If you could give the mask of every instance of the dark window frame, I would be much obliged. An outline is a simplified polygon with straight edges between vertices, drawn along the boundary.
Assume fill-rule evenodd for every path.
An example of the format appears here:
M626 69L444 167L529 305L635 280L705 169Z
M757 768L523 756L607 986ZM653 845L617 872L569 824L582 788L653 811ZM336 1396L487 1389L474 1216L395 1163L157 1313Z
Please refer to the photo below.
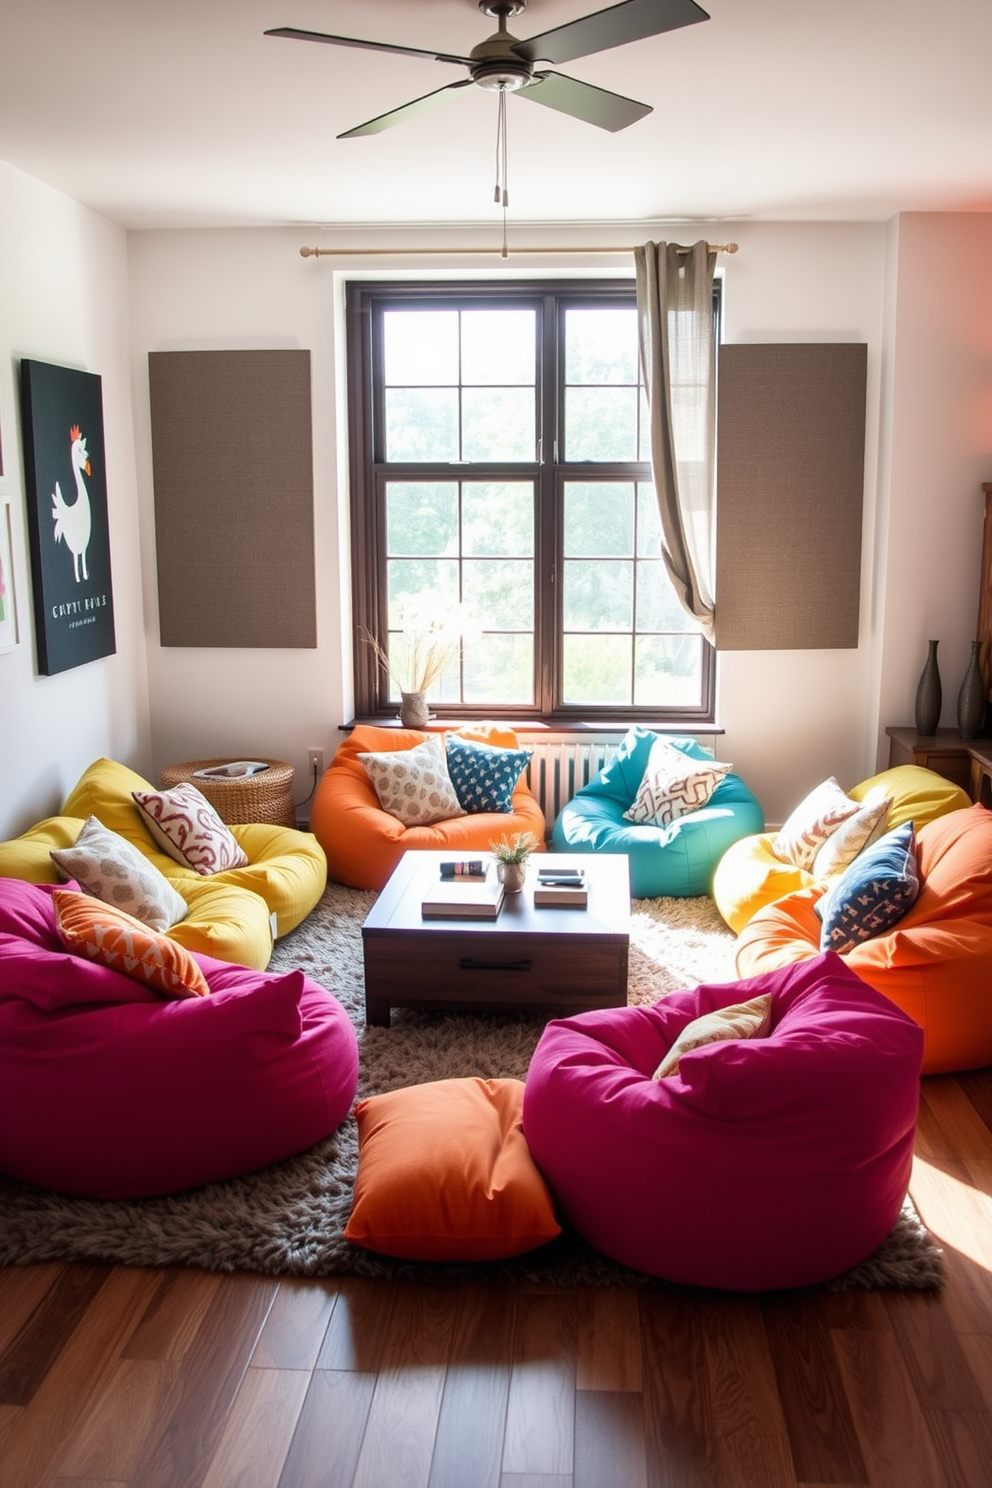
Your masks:
M568 480L652 480L649 461L566 463L555 458L563 425L564 375L557 363L561 356L560 328L566 304L636 303L632 280L558 279L517 281L350 281L346 287L346 340L350 491L353 679L356 716L375 721L392 720L397 709L363 631L384 637L386 629L384 482L425 476L433 467L423 462L387 465L381 458L383 389L374 376L385 308L469 306L487 308L539 301L540 361L536 393L537 461L494 465L471 463L472 476L505 474L511 468L515 477L534 481L537 505L535 532L535 573L538 592L535 625L535 705L443 704L444 717L455 720L488 718L561 728L590 726L602 729L649 721L687 730L715 722L716 651L702 638L701 702L695 707L565 704L558 701L561 669L561 588L555 577L562 549L563 489ZM719 311L719 280L713 291ZM551 584L550 602L543 591Z

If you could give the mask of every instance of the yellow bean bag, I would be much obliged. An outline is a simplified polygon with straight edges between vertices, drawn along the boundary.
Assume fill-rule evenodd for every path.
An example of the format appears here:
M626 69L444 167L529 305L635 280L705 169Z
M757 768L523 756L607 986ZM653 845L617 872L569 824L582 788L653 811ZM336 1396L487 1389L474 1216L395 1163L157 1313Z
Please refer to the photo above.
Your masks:
M189 950L262 971L272 955L273 929L277 938L295 928L318 902L326 885L326 860L317 839L309 833L273 824L232 825L229 829L250 861L246 866L203 875L175 861L157 845L130 793L155 789L143 777L121 764L105 758L95 761L85 772L63 804L61 813L36 824L20 837L0 843L0 876L38 883L58 883L61 877L50 856L52 849L72 847L90 815L136 848L168 881L188 904L188 915L167 930L168 935Z
M712 896L725 922L737 934L767 905L821 881L808 871L776 856L771 847L777 834L772 831L745 837L732 844L720 860L713 879ZM918 830L924 823L971 804L966 792L938 774L918 765L902 765L882 771L848 791L852 799L861 801L877 785L893 800L886 823L886 831L912 820Z

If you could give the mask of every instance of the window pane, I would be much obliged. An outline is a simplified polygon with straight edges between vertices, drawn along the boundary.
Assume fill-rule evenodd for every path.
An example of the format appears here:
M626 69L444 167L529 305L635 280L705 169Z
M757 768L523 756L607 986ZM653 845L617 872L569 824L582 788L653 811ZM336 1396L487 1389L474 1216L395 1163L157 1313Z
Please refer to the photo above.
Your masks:
M466 388L462 395L463 445L462 455L465 460L488 461L535 461L535 394L533 388Z
M634 485L629 482L567 482L564 491L564 554L568 557L601 556L631 556L633 552Z
M661 550L662 530L655 489L651 482L639 482L637 489L637 556L656 556Z
M532 482L466 482L463 486L463 552L468 556L532 556L534 551L534 490Z
M391 462L431 461L435 462L459 459L458 436L458 394L455 388L420 389L397 388L385 390L385 459Z
M419 386L445 384L452 385L458 383L458 311L386 311L383 316L384 380L387 386Z
M387 551L390 557L452 554L458 551L458 483L417 483L387 482L386 489Z
M633 567L631 563L569 561L564 564L564 630L569 631L593 631L628 630L632 629Z
M534 571L533 562L512 560L469 560L463 564L463 599L466 609L477 623L486 628L510 630L532 629L534 617Z
M629 636L565 636L563 646L563 701L567 704L587 704L628 706L631 702L631 654L632 640Z
M638 403L639 409L639 422L638 455L639 460L647 462L651 459L650 413L646 390L642 387L640 391Z
M462 352L461 379L466 384L522 384L534 386L536 379L535 313L531 310L464 311L462 317Z
M636 388L594 388L568 387L565 394L565 458L570 461L632 461L638 458L637 414L638 396Z
M677 598L662 559L639 561L636 566L637 588L635 628L639 631L689 632L698 633L698 625L687 613Z
M464 648L465 702L474 704L501 703L532 705L534 701L533 681L534 669L533 637L529 634L486 634L475 640L468 641Z
M565 381L569 384L637 384L638 378L637 311L633 308L610 308L587 309L570 308L565 313L566 363Z
M703 656L703 639L699 634L676 637L640 637L636 643L636 672L634 704L638 706L700 706L702 702Z
M390 629L399 629L414 615L432 617L442 620L456 609L459 601L457 560L426 559L389 559L386 564L388 619Z

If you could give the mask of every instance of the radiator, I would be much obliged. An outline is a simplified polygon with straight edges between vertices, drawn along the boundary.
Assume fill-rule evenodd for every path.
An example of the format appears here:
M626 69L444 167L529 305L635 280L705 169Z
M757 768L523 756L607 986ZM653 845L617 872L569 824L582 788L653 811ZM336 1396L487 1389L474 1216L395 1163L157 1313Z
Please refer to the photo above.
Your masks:
M579 742L520 739L523 747L534 750L527 768L527 781L544 814L549 833L563 806L617 753L617 742L583 740Z

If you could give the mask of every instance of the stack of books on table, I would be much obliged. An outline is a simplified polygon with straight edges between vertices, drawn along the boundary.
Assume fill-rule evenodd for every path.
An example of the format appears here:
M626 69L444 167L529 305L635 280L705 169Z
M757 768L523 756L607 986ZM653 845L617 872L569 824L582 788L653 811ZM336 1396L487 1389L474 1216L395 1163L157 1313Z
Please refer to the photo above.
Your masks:
M534 892L534 907L560 907L581 908L586 907L588 902L588 890L583 869L565 864L558 867L540 866Z
M471 861L452 864L442 863L437 881L431 887L422 902L422 918L457 918L494 919L498 917L505 893L494 862Z

